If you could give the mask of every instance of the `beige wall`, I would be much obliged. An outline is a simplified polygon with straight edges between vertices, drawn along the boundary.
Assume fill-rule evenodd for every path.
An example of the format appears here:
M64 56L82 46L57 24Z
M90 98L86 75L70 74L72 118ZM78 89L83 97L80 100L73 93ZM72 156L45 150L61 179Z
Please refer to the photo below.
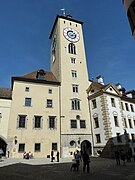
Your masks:
M62 152L66 151L65 155L62 156L66 156L70 155L71 151L73 151L72 147L70 147L70 140L74 140L76 143L80 137L81 139L81 143L83 140L87 140L91 142L91 135L90 137L91 131L90 120L88 104L86 89L88 88L89 84L88 74L86 60L84 42L82 29L82 25L80 23L74 22L71 20L64 19L60 18L59 17L56 26L54 30L53 35L56 34L57 36L56 54L56 58L55 62L51 62L51 70L55 75L61 83L60 92L61 96L61 128L62 148ZM68 27L75 29L80 35L80 39L78 42L74 43L76 47L76 54L70 54L68 51L68 45L70 42L63 35L63 30ZM80 128L80 120L77 120L77 128L71 128L70 120L72 119L75 120L77 115L79 115L81 120L86 120L86 128ZM76 98L80 100L80 110L72 110L71 103L72 98ZM73 93L72 86L74 84L78 85L78 93ZM72 78L71 71L76 69L77 73L77 78ZM75 58L77 63L73 64L71 62L71 58ZM57 70L59 69L59 75L57 71ZM88 135L87 137L84 135ZM63 142L68 142L66 143Z
M49 156L51 151L52 145L52 143L57 143L58 145L58 151L60 148L60 131L59 110L59 87L57 86L49 85L45 84L41 84L22 82L16 82L18 81L14 82L13 92L13 96L11 112L10 118L9 129L8 139L9 141L9 145L12 146L12 152L11 150L12 157L22 157L22 153L18 153L18 149L19 143L25 143L25 147L26 152L30 152L34 153L34 157L47 157L48 154ZM26 127L27 128L17 128L17 123L18 115L27 115L26 120L27 118ZM33 123L34 115L37 115L42 116L42 128L40 129L34 129L33 127ZM57 124L57 125L56 129L52 130L49 129L48 122L48 117L51 116L56 116ZM31 107L27 107L24 105L24 101L25 97L33 98L32 99L32 103ZM34 152L34 147L35 143L41 143L41 152ZM53 108L47 108L46 105L46 100L48 99L52 99L53 101ZM17 145L15 145L14 140L15 135L17 138ZM29 92L25 92L25 87L29 87ZM48 89L52 89L52 94L48 94Z
M11 104L11 100L5 99L0 99L0 138L2 138L7 144L7 139L8 127L10 112Z

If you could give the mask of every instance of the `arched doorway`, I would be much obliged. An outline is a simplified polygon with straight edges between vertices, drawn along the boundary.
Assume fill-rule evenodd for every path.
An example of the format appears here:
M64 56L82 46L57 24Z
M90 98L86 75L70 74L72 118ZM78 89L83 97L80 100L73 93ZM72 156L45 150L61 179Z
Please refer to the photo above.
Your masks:
M4 153L3 156L6 156L6 149L7 145L5 141L1 138L0 139L0 149L1 147Z
M82 154L86 151L90 156L92 153L92 149L91 144L88 140L84 140L81 144L81 152Z

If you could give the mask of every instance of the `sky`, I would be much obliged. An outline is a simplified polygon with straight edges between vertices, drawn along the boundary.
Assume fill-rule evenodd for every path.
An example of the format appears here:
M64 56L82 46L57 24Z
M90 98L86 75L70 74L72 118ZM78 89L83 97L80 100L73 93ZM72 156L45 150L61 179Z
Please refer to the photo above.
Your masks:
M65 8L67 14L73 15L73 19L83 21L83 30L85 42L86 56L88 68L89 78L96 80L96 76L103 75L105 84L112 83L121 83L122 85L127 91L135 89L135 49L135 40L132 36L129 24L124 7L121 0L85 0L81 1L77 0L0 0L0 88L11 88L11 76L21 76L23 75L39 69L50 70L50 43L49 36L55 19L57 15L62 15L61 8Z

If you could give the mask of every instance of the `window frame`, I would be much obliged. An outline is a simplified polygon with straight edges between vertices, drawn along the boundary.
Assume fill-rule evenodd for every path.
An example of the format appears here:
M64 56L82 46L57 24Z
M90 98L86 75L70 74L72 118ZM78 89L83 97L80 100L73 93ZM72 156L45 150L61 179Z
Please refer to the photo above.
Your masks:
M116 107L115 98L111 98L111 103L112 107Z
M114 119L114 123L115 127L119 127L119 125L118 116L114 115L113 117Z
M52 151L57 151L58 149L58 143L55 142L55 144L53 141L52 146Z
M56 129L56 116L49 116L49 129Z
M26 116L28 115L18 115L18 123L17 128L21 128L25 129L26 127ZM22 122L21 123L21 121L22 121Z
M35 115L34 118L34 129L41 129L42 116ZM38 120L39 120L39 122L35 122ZM39 126L36 125L39 124ZM36 118L37 118L37 119L36 120Z
M41 143L35 143L34 150L34 152L41 152Z
M51 99L47 99L46 102L46 107L49 108L53 108L53 100ZM50 102L49 103L49 101L50 101Z
M29 107L33 106L31 105L32 103L32 98L25 97L25 102L24 106Z
M25 151L25 143L19 143L18 148L18 153L26 152ZM22 146L22 147L21 148L21 146ZM22 150L21 151L21 149L22 149Z
M70 122L70 128L73 129L77 129L77 120L75 119L71 119Z
M80 100L78 99L72 99L71 102L71 109L74 110L80 110L81 109L80 106Z
M80 128L82 129L86 129L86 120L80 120Z

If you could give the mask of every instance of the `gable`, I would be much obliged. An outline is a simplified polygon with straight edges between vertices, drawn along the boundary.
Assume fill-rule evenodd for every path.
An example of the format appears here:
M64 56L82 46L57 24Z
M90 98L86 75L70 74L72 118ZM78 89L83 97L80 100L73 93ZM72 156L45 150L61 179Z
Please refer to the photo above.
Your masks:
M118 96L121 96L121 94L117 88L112 84L110 84L106 86L104 90L104 92L110 93Z

